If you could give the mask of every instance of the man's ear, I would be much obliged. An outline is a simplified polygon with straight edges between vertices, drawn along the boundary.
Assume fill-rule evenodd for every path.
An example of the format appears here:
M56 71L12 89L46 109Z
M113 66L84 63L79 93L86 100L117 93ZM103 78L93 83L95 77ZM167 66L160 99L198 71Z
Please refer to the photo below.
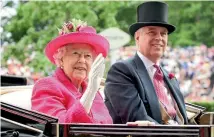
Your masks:
M136 42L137 41L139 40L140 33L140 29L136 31L134 37Z
M134 37L136 45L138 45L139 39L139 31L136 31Z

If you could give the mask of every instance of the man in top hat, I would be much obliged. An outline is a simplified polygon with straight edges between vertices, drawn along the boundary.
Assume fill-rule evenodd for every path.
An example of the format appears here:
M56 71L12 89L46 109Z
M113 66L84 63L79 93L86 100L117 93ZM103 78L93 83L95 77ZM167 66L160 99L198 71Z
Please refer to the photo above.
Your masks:
M180 90L178 82L174 76L175 75L169 73L160 66L160 60L167 46L168 36L171 33L175 30L175 26L168 23L168 6L166 3L153 1L151 2L146 2L138 6L137 11L137 18L138 22L131 25L129 29L130 33L134 37L137 48L137 53L133 57L126 60L115 63L110 69L107 76L106 83L104 91L105 95L105 103L115 124L139 121L148 121L153 122L156 124L187 124L187 118L184 99Z

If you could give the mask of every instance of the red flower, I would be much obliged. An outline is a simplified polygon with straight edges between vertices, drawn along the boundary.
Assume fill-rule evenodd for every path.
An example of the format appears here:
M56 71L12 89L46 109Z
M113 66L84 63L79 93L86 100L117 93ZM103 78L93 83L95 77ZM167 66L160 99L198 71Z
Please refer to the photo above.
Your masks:
M82 26L80 25L78 25L76 29L76 31L79 31Z
M175 75L173 73L169 73L169 78L171 79L175 78Z
M73 28L73 24L71 23L67 23L66 26L68 29L68 30L72 30Z
M64 35L65 33L61 30L60 32L59 30L59 35Z

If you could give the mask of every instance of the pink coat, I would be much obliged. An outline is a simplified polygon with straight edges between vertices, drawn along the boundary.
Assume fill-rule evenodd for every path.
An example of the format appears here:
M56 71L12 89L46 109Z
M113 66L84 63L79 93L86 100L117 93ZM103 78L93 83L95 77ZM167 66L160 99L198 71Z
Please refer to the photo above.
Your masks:
M58 68L55 72L53 76L50 76L42 79L36 82L34 86L31 100L32 104L32 109L58 118L59 119L59 123L87 123L108 124L112 124L112 119L105 105L102 97L99 92L97 93L92 105L92 107L89 114L87 114L83 106L81 105L80 100L83 94L79 92L78 91L77 89L73 84L66 76L62 70ZM87 84L86 82L82 82L83 92L85 92Z

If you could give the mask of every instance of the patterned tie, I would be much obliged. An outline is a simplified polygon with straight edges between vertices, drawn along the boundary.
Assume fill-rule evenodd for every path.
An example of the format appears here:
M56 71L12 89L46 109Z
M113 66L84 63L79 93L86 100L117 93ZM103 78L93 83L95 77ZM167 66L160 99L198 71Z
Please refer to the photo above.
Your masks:
M171 117L175 117L176 113L176 111L173 105L169 100L167 96L166 92L164 92L164 87L165 89L164 84L163 75L162 71L161 71L159 66L155 65L153 65L156 69L156 71L154 75L153 82L155 87L156 93L160 102L163 104L166 110Z

